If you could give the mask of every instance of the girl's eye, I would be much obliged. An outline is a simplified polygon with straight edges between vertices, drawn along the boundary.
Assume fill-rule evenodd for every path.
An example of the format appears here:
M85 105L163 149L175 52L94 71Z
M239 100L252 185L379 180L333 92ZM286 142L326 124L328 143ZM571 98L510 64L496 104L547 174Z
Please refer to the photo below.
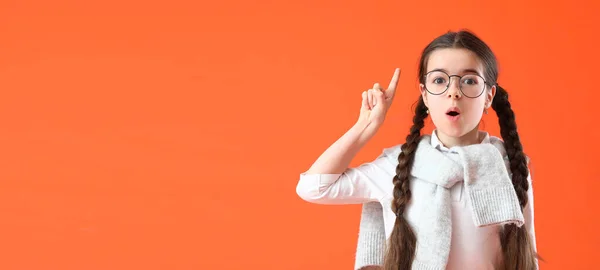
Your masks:
M445 82L446 81L442 78L436 78L432 81L436 84L441 84Z
M463 80L463 84L473 85L478 84L478 80L475 78L470 77L468 78L464 78Z

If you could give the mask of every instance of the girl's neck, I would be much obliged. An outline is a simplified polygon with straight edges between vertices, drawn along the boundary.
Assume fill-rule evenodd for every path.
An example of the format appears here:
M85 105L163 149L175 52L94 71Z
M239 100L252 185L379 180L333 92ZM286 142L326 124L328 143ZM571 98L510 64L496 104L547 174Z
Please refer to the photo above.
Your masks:
M445 147L450 148L456 146L464 146L481 143L482 138L480 138L480 133L477 127L471 131L460 137L455 137L449 136L438 130L435 131L437 136L440 141Z

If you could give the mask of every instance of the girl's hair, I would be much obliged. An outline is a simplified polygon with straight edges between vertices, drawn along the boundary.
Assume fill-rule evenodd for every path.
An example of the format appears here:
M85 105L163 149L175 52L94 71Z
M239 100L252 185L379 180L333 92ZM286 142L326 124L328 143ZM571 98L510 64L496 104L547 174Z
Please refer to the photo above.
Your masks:
M521 211L528 202L527 192L529 187L527 161L517 131L515 116L508 98L508 93L497 84L498 70L496 57L488 46L474 34L465 30L457 32L449 32L435 39L423 50L419 66L419 82L425 84L426 65L430 55L434 50L445 48L461 48L469 50L476 54L484 65L484 77L492 85L496 85L496 94L491 105L498 115L501 134L510 163L510 170L512 174L512 182L520 203ZM403 214L407 205L411 198L411 193L409 185L409 177L417 147L421 137L421 130L424 126L424 121L428 114L422 96L420 96L416 106L412 126L398 157L398 163L393 181L394 186L393 195L392 209L397 215L386 253L384 263L384 270L411 270L416 248L416 236ZM512 223L511 225L505 225L500 234L501 247L503 255L502 269L519 270L528 270L536 268L535 260L536 256L531 240L525 226L518 227Z

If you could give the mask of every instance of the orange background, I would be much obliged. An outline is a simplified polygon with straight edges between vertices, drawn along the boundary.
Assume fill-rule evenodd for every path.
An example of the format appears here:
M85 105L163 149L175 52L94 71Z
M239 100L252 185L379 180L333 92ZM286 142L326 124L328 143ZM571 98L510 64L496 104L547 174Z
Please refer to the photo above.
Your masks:
M38 1L4 0L0 3L0 257L1 269L352 269L361 206L321 206L304 202L294 193L299 174L357 120L362 92L378 81L386 85L395 67L403 68L397 97L382 130L358 155L353 165L376 158L382 148L401 143L408 131L412 105L418 96L416 75L419 53L430 40L448 30L470 28L490 45L500 60L500 83L510 92L525 150L533 159L536 224L539 251L546 259L542 269L593 269L597 263L599 193L598 138L598 62L599 3L576 1L553 3L546 1L389 1L202 1ZM492 113L484 119L485 129L498 136L497 121Z

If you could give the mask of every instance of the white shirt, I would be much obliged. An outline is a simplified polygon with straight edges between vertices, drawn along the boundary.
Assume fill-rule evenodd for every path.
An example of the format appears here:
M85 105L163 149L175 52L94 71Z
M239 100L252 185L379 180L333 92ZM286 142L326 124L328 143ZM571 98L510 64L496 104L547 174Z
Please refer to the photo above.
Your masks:
M395 214L391 209L391 203L393 199L393 185L392 180L398 163L397 159L401 144L396 146L384 149L382 154L372 162L364 163L355 168L350 168L341 174L301 174L297 188L297 192L300 197L307 201L320 204L358 204L373 201L378 201L382 204L385 227L386 239L389 238L395 222ZM460 181L451 187L452 207L452 234L451 245L447 269L494 269L494 265L498 264L502 254L499 236L500 225L480 227L475 226L470 209L468 196L464 196L464 181ZM419 220L420 214L410 206L415 203L427 203L419 199L419 193L426 192L428 183L411 177L410 182L412 197L410 202L405 211L405 217L411 225ZM528 203L524 209L524 215L525 225L532 238L535 250L535 235L533 215L533 193L529 177L530 186L528 192ZM451 148L447 148L442 144L434 131L431 135L431 145L454 159L458 160L458 153ZM483 138L482 143L489 143L490 139L488 133L480 131ZM434 163L431 169L435 169Z

